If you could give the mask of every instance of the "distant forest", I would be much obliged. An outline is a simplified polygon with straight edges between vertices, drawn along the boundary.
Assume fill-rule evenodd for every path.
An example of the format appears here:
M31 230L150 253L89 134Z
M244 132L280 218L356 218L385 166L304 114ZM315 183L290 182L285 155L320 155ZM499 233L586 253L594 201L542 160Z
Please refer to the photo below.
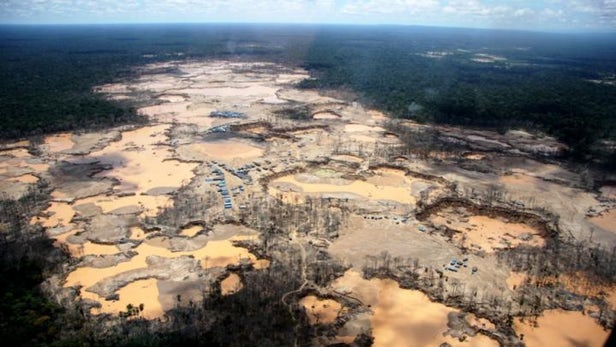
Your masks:
M325 89L344 87L356 92L363 102L387 112L393 117L410 118L420 121L492 128L501 131L516 127L541 131L554 135L571 147L571 155L584 160L609 156L615 162L613 151L608 149L603 140L615 140L616 133L616 37L598 34L573 35L482 30L387 26L363 27L359 26L202 25L58 26L0 26L0 103L2 118L0 138L17 138L57 131L87 128L142 121L131 105L112 103L91 92L93 86L130 77L138 66L151 62L184 59L214 58L273 61L307 68L315 77L302 82L299 87Z

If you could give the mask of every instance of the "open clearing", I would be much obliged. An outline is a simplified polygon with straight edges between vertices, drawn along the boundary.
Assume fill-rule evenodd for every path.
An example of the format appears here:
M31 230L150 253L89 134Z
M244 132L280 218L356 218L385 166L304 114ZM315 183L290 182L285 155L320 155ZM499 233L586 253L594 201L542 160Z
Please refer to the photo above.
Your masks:
M616 197L610 185L594 192L582 188L580 175L555 164L536 161L530 154L544 147L551 152L559 143L517 131L502 134L450 127L438 127L443 137L467 144L472 150L458 156L437 151L418 154L403 148L403 136L388 128L384 114L351 102L292 87L308 75L305 71L272 64L217 61L155 63L143 68L144 77L96 88L108 97L142 101L139 111L151 120L142 127L120 127L103 132L47 135L36 154L29 153L27 141L0 147L0 184L6 196L18 198L42 180L49 183L52 199L45 210L31 220L74 257L53 288L58 294L80 287L79 294L94 314L124 314L130 304L145 319L161 318L178 304L177 296L198 302L216 281L223 295L232 295L245 288L239 268L259 271L273 264L245 244L261 245L265 236L243 222L265 206L285 206L287 213L275 221L280 225L300 216L306 219L281 239L305 257L328 257L345 265L345 272L321 288L312 283L299 289L296 304L303 308L311 324L333 324L340 320L336 336L321 337L329 342L351 342L360 333L371 330L375 346L497 346L499 341L517 342L523 333L526 345L600 345L607 335L595 317L578 312L596 306L596 300L615 295L614 286L605 286L607 293L588 296L571 312L551 309L540 315L535 329L517 317L528 309L517 303L529 274L518 271L498 257L504 252L520 249L541 252L552 244L548 230L557 230L570 241L588 242L609 249L616 245ZM514 335L502 337L496 323L469 315L456 319L463 312L456 297L472 297L477 308L510 306L515 314ZM311 110L307 121L296 121L279 115L300 106ZM401 289L403 276L413 274L418 289ZM407 121L397 123L406 131L419 131L426 126ZM477 55L476 62L495 62L501 57ZM568 296L585 295L581 289L565 286ZM351 295L363 312L344 303ZM388 276L374 278L386 266ZM255 219L262 226L271 221ZM181 74L165 73L176 68Z

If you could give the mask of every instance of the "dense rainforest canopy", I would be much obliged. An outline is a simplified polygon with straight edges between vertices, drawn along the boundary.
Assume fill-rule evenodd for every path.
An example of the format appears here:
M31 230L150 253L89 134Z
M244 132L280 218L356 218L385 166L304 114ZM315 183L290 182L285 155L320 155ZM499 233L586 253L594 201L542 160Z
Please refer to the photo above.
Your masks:
M132 74L135 68L145 63L175 59L218 58L274 61L303 66L311 71L316 78L303 81L302 88L348 88L358 93L362 100L394 116L432 122L494 128L502 131L514 127L543 131L554 135L570 146L573 153L582 156L597 150L597 140L614 138L616 119L616 38L599 34L555 34L463 29L385 26L362 27L338 26L229 25L120 25L116 26L6 26L0 28L0 105L3 117L0 137L15 138L49 132L140 121L131 105L112 103L92 93L92 87Z

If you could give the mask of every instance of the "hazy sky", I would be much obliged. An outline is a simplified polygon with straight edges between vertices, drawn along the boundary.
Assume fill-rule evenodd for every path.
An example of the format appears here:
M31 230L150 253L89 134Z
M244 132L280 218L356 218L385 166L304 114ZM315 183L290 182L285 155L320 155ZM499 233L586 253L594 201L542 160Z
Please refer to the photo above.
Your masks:
M65 23L134 23L157 22L222 22L319 23L392 24L449 26L559 31L616 31L616 0L400 0L0 0L0 23L25 23L32 24Z

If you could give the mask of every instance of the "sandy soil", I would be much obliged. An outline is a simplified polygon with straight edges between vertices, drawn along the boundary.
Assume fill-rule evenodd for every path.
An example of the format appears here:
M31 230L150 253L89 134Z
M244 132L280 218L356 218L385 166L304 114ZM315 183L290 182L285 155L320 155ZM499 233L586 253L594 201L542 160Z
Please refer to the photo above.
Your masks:
M567 347L590 346L603 346L609 334L589 316L584 315L580 312L573 312L558 310L544 311L544 314L537 320L538 328L533 327L527 322L522 323L519 319L515 320L514 326L518 335L524 334L524 341L528 347L559 346Z
M59 134L51 136L45 137L44 145L47 151L54 153L62 152L62 151L71 149L74 145L72 139L72 134L66 133L62 133L64 134Z
M244 142L235 140L221 140L223 141L209 142L204 142L191 144L179 147L178 152L182 158L189 160L196 160L200 161L213 160L219 160L233 163L239 159L253 159L262 156L264 152L262 148L248 144Z
M523 284L527 277L525 274L512 271L506 282L507 282L508 288L511 290L515 290L515 288L519 287Z
M361 134L351 134L348 138L359 142L374 143L378 142L378 138L373 136Z
M322 120L335 119L339 119L341 118L340 115L336 114L332 112L326 111L322 111L324 112L318 112L314 114L312 118L316 120Z
M38 175L45 173L49 168L49 164L31 156L26 149L19 148L17 149L9 150L0 152L0 175L11 177L20 176L27 173Z
M158 105L143 107L139 109L139 113L146 116L154 117L159 115L168 114L178 114L183 112L187 110L187 109L191 104L190 102L186 102L182 101L173 102L165 103Z
M561 230L566 230L581 241L590 239L591 233L591 225L586 216L587 211L600 205L594 193L570 187L568 182L579 180L576 175L554 165L547 165L530 162L523 162L522 165L529 165L523 169L514 169L515 174L499 177L499 183L503 184L505 191L511 199L518 201L528 206L544 207L557 213L562 217L559 222ZM616 245L616 240L614 233L606 231L602 233L596 232L592 240L610 248ZM513 159L510 164L504 163L504 165L518 165ZM553 180L553 182L546 181L545 179ZM556 183L560 181L564 182L562 184Z
M100 195L93 197L79 200L75 202L75 205L90 203L94 204L102 209L103 213L112 213L118 209L133 206L142 211L142 216L156 216L160 209L174 205L170 196L164 195L135 195L119 197L115 196Z
M266 97L271 95L275 95L278 89L261 85L248 84L246 87L231 87L209 88L194 88L174 90L174 92L190 95L209 96L232 97L244 97L248 96L257 97Z
M472 153L474 154L468 154L464 155L465 160L466 159L473 160L481 160L485 158L487 156L483 154Z
M303 298L298 303L303 306L307 313L310 324L332 324L342 312L342 305L336 301L329 299L320 299L312 294Z
M348 124L344 126L344 131L348 133L363 132L384 132L385 130L384 128L380 127L372 126L368 126L360 124Z
M616 233L616 209L613 209L600 215L596 217L590 218L591 223L598 227L611 232Z
M12 181L28 184L33 184L38 182L39 180L39 178L38 177L31 174L27 174L19 176L16 177L12 177L7 180Z
M158 99L169 102L174 103L183 102L187 99L183 96L179 95L162 95L158 97Z
M348 155L333 155L331 158L334 160L346 161L348 162L357 163L361 163L365 160L364 159L356 156Z

